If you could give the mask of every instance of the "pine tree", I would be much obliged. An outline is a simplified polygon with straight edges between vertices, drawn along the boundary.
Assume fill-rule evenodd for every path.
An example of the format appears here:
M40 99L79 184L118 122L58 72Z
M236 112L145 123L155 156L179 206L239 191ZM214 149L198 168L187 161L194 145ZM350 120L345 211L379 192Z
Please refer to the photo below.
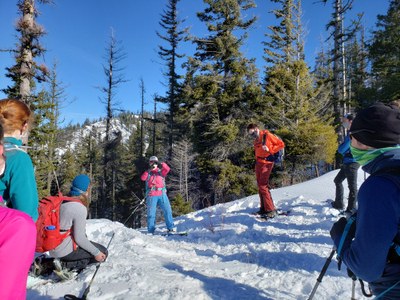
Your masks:
M179 44L183 39L187 31L187 29L180 30L179 27L183 21L179 20L178 16L177 5L180 0L168 0L167 8L161 17L160 26L167 32L164 34L157 32L158 37L159 37L169 45L167 47L160 45L158 53L160 57L164 60L168 71L164 73L164 75L168 82L168 89L166 97L159 97L158 101L163 102L168 104L168 133L168 158L170 158L172 154L172 150L175 132L175 116L179 107L179 102L180 86L179 81L180 77L177 73L177 61L185 55L178 54L178 48Z
M43 91L37 96L32 104L35 112L35 121L36 125L33 129L30 136L30 144L34 145L33 149L30 153L35 164L35 173L37 181L39 196L42 197L51 194L52 188L57 184L56 171L58 163L56 155L57 141L57 137L59 130L58 126L60 111L60 106L65 96L63 84L58 80L57 73L57 65L55 62L48 78L49 86L48 91Z
M173 213L173 215L174 217L187 214L191 212L193 212L193 210L190 204L190 202L186 202L182 196L183 195L177 194L172 200L171 206Z
M79 163L76 159L75 152L71 149L67 149L61 156L60 162L57 174L59 174L60 181L59 182L61 190L65 193L65 194L69 192L69 188L71 184L71 183L77 174L80 174L81 169Z
M244 58L240 50L246 36L246 32L255 21L255 18L244 19L242 13L255 6L254 1L234 1L222 0L218 1L204 0L207 6L204 11L198 13L199 19L207 25L209 36L201 38L192 38L197 48L194 58L188 58L187 71L184 83L182 98L183 102L181 115L192 115L186 124L186 130L190 128L190 135L194 149L199 155L196 160L196 166L201 172L200 187L206 194L210 204L232 200L245 194L247 186L253 184L249 182L249 170L241 168L243 152L245 147L243 130L251 113L251 106L258 102L261 95L261 91L254 65L254 61ZM244 33L237 37L233 32L239 32Z
M143 183L140 178L141 174L147 168L147 162L141 154L140 149L141 151L142 144L140 128L141 123L139 118L135 117L129 122L131 126L130 131L131 133L126 147L122 153L120 170L123 174L124 185L125 189L122 190L116 195L120 202L120 206L121 216L123 220L126 220L133 211L133 210L137 209L127 224L133 224L133 228L139 228L143 226L142 222L143 218L143 210L144 206L138 207L140 200L144 198Z
M373 87L376 92L376 98L373 100L386 101L396 100L400 98L400 52L399 48L400 42L400 2L397 0L391 0L388 10L387 15L378 15L378 20L376 24L377 28L373 33L372 43L369 46L369 53L372 64Z
M102 187L97 183L102 182L102 161L103 155L101 134L95 126L91 126L91 124L87 124L82 127L83 130L85 127L90 130L88 134L80 137L80 142L73 150L76 161L79 166L78 172L86 174L91 178L91 202L89 215L95 218L102 216L100 203L101 197Z
M367 56L368 54L365 48L365 42L364 33L361 29L359 38L355 35L349 43L347 55L347 68L348 80L347 93L349 96L349 103L350 107L357 107L364 106L366 101L366 96L365 92L366 88L366 83L368 79L367 68ZM346 112L352 112L351 110Z
M306 168L306 164L312 162L317 164L320 159L330 163L335 153L330 150L336 147L336 141L331 139L333 130L329 123L329 117L324 116L329 102L328 94L322 85L315 87L314 80L304 60L302 32L300 1L280 0L281 9L277 9L272 12L280 22L278 26L270 26L271 34L267 34L267 38L285 42L280 44L272 41L264 43L269 46L266 59L265 96L265 105L269 107L260 111L258 121L265 123L269 129L273 129L284 141L286 145L285 157L286 165L290 175L290 183L296 181L295 174ZM321 137L316 138L315 132L323 133ZM309 143L304 149L302 142L303 140Z
M266 71L271 66L287 62L293 61L294 57L294 42L296 41L296 37L294 29L294 16L295 0L272 0L272 2L280 4L279 8L272 10L272 12L276 19L279 20L279 25L271 25L268 27L269 31L266 35L267 41L263 42L265 54L264 58L267 64Z
M44 28L35 21L38 14L34 0L19 0L17 4L19 13L21 14L21 18L17 21L16 29L20 34L16 49L14 50L16 63L11 68L6 68L7 72L6 77L10 78L13 82L13 86L9 86L2 91L12 98L17 98L29 104L33 101L32 88L35 84L34 81L40 82L44 81L47 74L47 68L43 65L39 65L35 59L44 53L44 49L38 40L45 34ZM52 2L49 0L41 0L40 3L47 3Z

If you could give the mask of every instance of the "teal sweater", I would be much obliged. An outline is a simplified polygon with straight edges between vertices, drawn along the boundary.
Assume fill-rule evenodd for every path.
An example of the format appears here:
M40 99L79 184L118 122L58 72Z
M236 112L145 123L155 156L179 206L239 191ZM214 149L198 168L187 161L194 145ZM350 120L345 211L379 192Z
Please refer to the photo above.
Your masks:
M8 206L26 213L32 217L35 222L38 217L38 195L33 166L30 156L20 148L22 145L22 141L12 137L4 137L4 152L6 160L5 169L0 178L0 195L2 195Z

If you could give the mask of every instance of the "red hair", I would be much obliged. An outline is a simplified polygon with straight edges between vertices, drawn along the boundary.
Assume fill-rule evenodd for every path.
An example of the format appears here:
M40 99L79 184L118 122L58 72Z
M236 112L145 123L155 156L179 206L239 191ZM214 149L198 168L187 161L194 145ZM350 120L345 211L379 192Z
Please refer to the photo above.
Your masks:
M0 124L2 125L5 134L12 134L16 130L20 130L27 123L29 127L33 121L33 115L31 111L27 105L23 102L15 99L2 99L0 102Z

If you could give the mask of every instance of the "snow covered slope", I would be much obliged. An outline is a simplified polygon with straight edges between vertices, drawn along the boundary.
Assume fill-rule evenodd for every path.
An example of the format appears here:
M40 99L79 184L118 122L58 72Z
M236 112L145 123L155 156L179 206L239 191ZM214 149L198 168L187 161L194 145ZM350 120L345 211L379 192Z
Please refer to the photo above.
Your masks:
M88 221L88 235L92 240L107 245L113 233L115 234L109 249L110 254L108 260L102 264L91 287L88 299L104 300L109 299L186 299L190 300L215 299L307 299L326 260L332 249L332 243L328 232L337 217L326 201L334 197L334 186L333 179L338 171L334 171L320 177L301 184L273 190L272 194L278 207L292 210L290 216L279 216L272 220L260 220L250 213L257 211L259 205L258 194L229 203L212 207L186 215L175 220L178 230L185 230L189 232L188 236L175 236L147 235L145 230L136 230L127 228L118 223L102 219ZM79 274L75 281L59 283L37 284L28 290L28 299L62 299L65 294L81 295L92 278L96 266L92 266ZM352 282L347 276L345 269L338 271L335 258L318 288L314 299L350 299ZM363 299L359 286L356 286L357 299ZM364 178L364 173L359 170L359 186ZM166 231L163 223L158 226L158 232Z

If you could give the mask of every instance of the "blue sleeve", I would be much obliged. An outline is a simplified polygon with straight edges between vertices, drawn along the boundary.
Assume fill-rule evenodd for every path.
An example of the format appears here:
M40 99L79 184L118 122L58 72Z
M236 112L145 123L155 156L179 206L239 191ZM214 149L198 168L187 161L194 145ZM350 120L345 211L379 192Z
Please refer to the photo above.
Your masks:
M23 152L19 152L11 158L6 160L6 168L10 168L9 173L9 197L13 208L24 212L31 216L35 222L38 217L38 194L33 165L30 156Z
M338 152L342 155L343 155L350 150L350 145L351 141L349 137L350 136L346 136L342 144L340 144L338 148Z
M355 239L351 242L348 248L343 250L342 258L347 267L360 278L368 282L374 281L378 279L382 276L387 260L388 251L394 238L398 231L400 215L400 192L394 183L388 179L381 177L369 177L360 188L358 195L358 202L359 206L357 214Z

